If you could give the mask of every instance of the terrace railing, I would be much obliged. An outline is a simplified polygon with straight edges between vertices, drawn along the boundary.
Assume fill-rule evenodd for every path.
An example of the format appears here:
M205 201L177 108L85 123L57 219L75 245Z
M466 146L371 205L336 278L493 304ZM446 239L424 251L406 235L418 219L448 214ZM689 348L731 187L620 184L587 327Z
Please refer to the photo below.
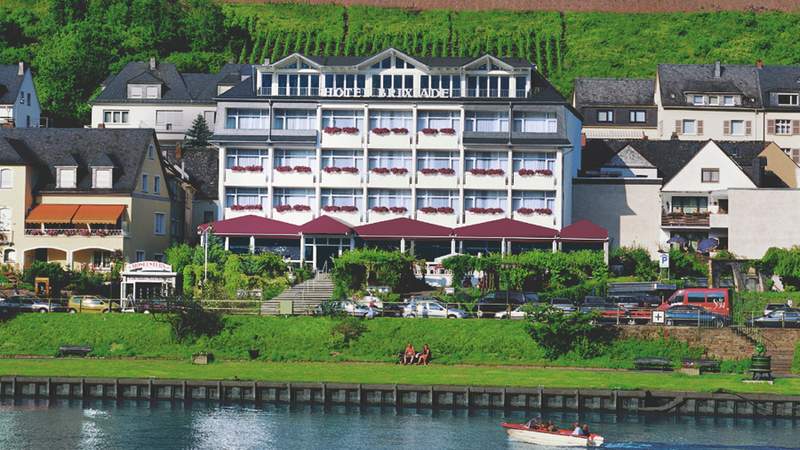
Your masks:
M662 226L673 226L696 227L710 227L709 213L667 213L662 215Z

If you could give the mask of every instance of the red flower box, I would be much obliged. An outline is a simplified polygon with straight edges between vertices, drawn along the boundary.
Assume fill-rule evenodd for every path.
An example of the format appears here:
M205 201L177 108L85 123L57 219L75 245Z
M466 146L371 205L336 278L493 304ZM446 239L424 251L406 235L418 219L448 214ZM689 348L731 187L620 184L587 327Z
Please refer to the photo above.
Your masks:
M390 171L392 174L397 175L404 175L408 173L408 169L404 168L391 168Z
M378 174L385 175L389 174L391 172L389 168L377 167L372 169L371 168L371 172Z
M371 208L371 211L377 213L387 213L389 212L389 208L388 207L380 206L376 206Z
M530 215L534 213L534 211L532 208L522 207L524 208L519 208L517 211L517 213L524 215Z
M470 174L481 176L501 176L505 173L503 169L488 169L474 168L469 170Z
M75 236L78 232L78 230L74 229L67 229L63 231L66 236Z
M291 172L293 170L291 166L278 166L274 169L278 172L285 173Z
M259 165L252 165L250 166L246 166L245 169L246 171L251 172L262 172L263 170L263 166Z
M59 230L55 230L51 229L52 230L47 230L46 233L50 236L56 236L60 234L61 234Z
M405 207L391 207L389 208L392 213L399 214L403 214L407 212L409 210Z
M537 175L547 176L551 176L553 175L553 171L549 169L538 169L535 171Z
M434 168L424 168L420 169L420 171L422 174L429 175L439 174L439 170Z
M456 134L456 130L453 128L442 128L438 130L443 134L450 135L454 135Z
M340 207L342 212L357 212L359 208L353 205L346 205Z
M439 130L438 130L434 128L422 128L420 131L425 135L435 135L439 133Z
M357 212L358 210L359 209L355 206L350 205L340 206L329 205L324 207L323 206L323 211L328 212Z
M451 168L441 168L439 169L438 170L439 174L444 175L455 175L455 170Z
M233 205L230 209L234 211L255 210L262 210L262 205L258 204L254 204L250 205Z
M322 130L326 134L339 134L343 131L342 128L336 127L326 127Z
M323 168L323 171L327 173L339 173L343 170L341 168L333 166L331 166Z
M392 128L391 131L394 134L408 135L409 131L407 128L397 127L399 128Z
M232 166L231 169L231 171L236 172L242 172L246 171L246 170L245 166Z
M297 204L292 207L293 210L296 211L300 212L309 211L311 210L311 207L307 205Z
M359 134L360 130L358 128L354 127L343 127L342 130L345 134L354 135Z
M501 208L471 208L467 210L474 214L501 214L505 211Z
M295 172L302 173L311 173L312 171L311 167L307 166L295 166L294 169Z
M437 213L444 214L454 214L454 208L450 207L439 207L435 210L437 210Z
M537 208L533 211L537 214L542 215L552 215L552 210L548 208Z
M437 213L437 208L433 207L421 207L423 208L419 208L419 212L426 214L433 214Z
M276 212L280 212L278 213L290 211L292 210L292 206L290 205L277 205L275 208Z
M103 237L108 236L108 232L107 231L103 229L98 229L100 230L95 230L94 233L95 236Z
M91 231L88 229L81 229L79 232L80 235L86 237L91 235Z
M383 136L384 135L388 135L390 132L391 131L387 128L374 128L371 130L374 134Z
M522 168L517 173L521 176L532 176L536 174L536 171L532 169L528 169Z
M359 169L356 167L342 167L341 170L342 172L351 174L355 174L359 173Z

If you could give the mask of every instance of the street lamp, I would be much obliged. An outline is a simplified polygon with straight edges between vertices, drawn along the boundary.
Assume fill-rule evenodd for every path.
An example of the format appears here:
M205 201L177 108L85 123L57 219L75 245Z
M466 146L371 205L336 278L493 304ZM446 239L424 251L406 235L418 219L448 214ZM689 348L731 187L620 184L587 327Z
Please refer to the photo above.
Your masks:
M201 238L203 242L204 250L204 270L203 287L205 287L207 282L208 264L208 255L209 239L209 235L212 230L212 225L210 224L202 230L201 234Z

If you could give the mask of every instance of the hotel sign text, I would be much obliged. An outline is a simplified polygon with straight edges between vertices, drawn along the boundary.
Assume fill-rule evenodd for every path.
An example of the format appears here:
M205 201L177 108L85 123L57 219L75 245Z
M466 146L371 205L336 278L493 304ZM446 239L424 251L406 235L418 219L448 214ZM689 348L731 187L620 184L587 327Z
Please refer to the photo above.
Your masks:
M361 88L322 88L320 91L322 96L329 97L373 97L396 98L450 98L451 94L451 89L441 89L437 88L423 89L416 90L412 88L404 89L406 88L380 88L374 90L377 95L367 95L367 89Z

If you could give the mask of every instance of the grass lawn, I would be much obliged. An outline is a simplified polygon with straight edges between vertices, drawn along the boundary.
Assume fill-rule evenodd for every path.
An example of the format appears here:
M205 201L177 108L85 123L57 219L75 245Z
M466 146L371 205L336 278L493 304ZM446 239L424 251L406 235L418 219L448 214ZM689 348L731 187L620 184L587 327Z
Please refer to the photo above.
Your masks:
M425 367L377 363L329 363L307 362L278 363L233 361L217 362L207 366L197 366L185 361L163 360L107 359L68 359L0 359L0 375L143 378L147 377L181 379L232 379L289 382L324 382L395 384L434 384L564 388L637 389L709 392L724 390L746 393L765 393L791 395L800 395L800 378L777 380L774 385L742 383L743 375L707 375L692 377L676 373L657 373L626 371L582 370L562 368L537 368L486 366L449 366L433 365Z

